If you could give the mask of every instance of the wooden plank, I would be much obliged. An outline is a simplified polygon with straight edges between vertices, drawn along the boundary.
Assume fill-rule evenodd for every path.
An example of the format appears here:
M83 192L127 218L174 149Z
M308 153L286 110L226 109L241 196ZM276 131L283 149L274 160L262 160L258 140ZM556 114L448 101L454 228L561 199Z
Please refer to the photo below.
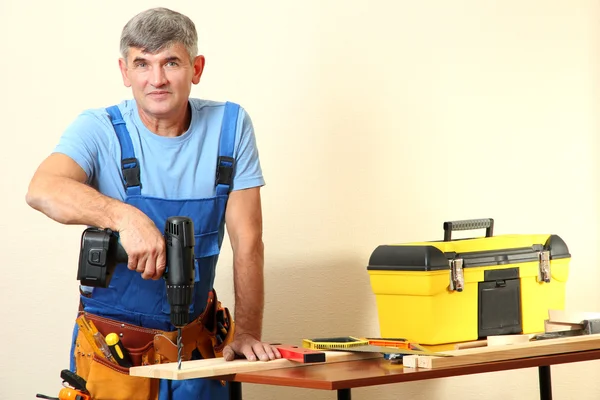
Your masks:
M525 343L529 342L532 337L536 335L532 334L512 334L510 335L495 335L487 337L487 346L501 346L519 344Z
M338 362L370 359L383 357L381 353L365 353L338 351L324 351L326 358L325 363L302 363L286 359L280 359L268 361L249 361L245 359L238 359L231 361L226 361L222 358L187 361L181 362L181 370L177 369L178 363L168 363L153 365L133 367L129 369L130 375L135 376L176 380L211 377L246 372L262 371L272 369L296 367Z
M527 343L504 346L497 346L450 351L445 352L454 356L452 357L418 356L416 361L418 367L427 369L434 368L459 366L463 365L532 357L564 353L596 349L600 349L600 334L589 335L536 341Z
M472 348L476 348L483 347L487 346L487 340L476 340L478 341L464 342L463 342L455 344L455 348L456 350Z
M583 320L590 319L596 319L600 318L600 313L596 312L586 312L566 310L549 310L549 322L556 323L561 323L580 324Z
M512 334L510 335L495 335L486 337L486 339L474 341L457 343L454 345L454 349L458 350L474 348L479 348L489 346L507 345L511 344L522 343L528 342L535 334Z

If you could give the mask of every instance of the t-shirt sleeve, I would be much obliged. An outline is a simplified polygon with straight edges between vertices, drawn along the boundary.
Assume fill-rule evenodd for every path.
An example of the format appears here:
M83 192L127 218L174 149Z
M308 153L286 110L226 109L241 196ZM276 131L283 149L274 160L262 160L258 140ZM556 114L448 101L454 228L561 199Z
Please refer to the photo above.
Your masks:
M237 135L239 139L235 156L236 162L232 190L240 190L255 187L264 186L265 182L260 163L258 150L253 125L250 117L243 108L240 108L240 116L242 123Z
M86 111L79 115L66 129L61 136L53 152L65 154L71 158L84 170L87 175L87 182L90 183L100 167L100 160L101 148L107 147L105 135L103 132L103 122L96 115Z

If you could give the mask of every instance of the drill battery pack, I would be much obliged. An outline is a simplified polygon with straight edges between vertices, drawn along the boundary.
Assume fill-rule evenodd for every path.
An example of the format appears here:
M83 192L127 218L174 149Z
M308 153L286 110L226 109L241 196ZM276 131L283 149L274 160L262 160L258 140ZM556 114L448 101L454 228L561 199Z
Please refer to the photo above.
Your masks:
M567 245L559 236L550 234L521 234L493 236L493 219L444 222L444 241L419 242L378 246L371 255L367 269L372 289L376 297L381 337L401 337L421 344L432 345L478 340L493 335L543 332L549 309L564 309L566 283L568 276L570 257ZM452 230L465 230L486 228L486 237L451 240Z
M78 266L77 279L85 286L100 287L104 288L108 287L117 263L127 261L127 254L119 244L117 235L109 229L102 229L91 227L84 230L81 238L80 253Z

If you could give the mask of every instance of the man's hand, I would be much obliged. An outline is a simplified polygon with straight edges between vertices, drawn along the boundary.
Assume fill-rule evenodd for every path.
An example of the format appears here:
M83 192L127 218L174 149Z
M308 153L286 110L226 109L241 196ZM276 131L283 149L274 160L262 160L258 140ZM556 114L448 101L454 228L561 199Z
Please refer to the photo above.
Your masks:
M128 212L117 229L120 235L121 243L128 256L128 269L138 271L144 279L158 279L163 275L166 265L166 244L163 236L156 226L153 221L140 211L133 207Z
M230 361L234 360L236 354L244 357L250 361L257 361L255 360L267 361L281 358L280 352L273 346L267 343L263 343L247 333L243 333L235 336L234 341L224 348L223 353L223 357L226 361Z

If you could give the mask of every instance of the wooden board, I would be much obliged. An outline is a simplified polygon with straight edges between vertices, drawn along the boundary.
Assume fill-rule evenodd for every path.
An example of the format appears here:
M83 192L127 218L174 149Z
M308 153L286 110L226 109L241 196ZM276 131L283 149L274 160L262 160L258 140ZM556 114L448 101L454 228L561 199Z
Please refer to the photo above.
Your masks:
M580 324L583 320L590 319L595 319L600 318L600 313L596 312L585 312L566 310L549 310L548 314L549 316L549 322L556 323L561 323Z
M515 334L511 335L496 335L487 337L487 347L494 346L501 346L519 344L528 343L535 334Z
M457 366L530 357L573 352L595 349L600 349L600 334L535 341L529 343L487 347L448 351L453 357L417 356L407 356L403 357L403 366L410 368L426 368L426 369Z
M456 343L454 348L457 350L463 349L474 348L484 347L487 346L487 340L479 340L475 341L467 342Z
M473 348L477 348L489 346L507 345L511 344L524 343L529 341L535 334L525 334L527 335L519 334L501 335L488 336L487 339L468 342L455 343L454 348L455 350L459 350Z
M188 361L182 362L180 371L177 368L178 363L168 363L153 365L135 367L129 368L130 375L144 377L177 380L212 377L237 373L303 366L318 365L327 363L360 360L384 357L379 353L364 353L340 351L325 351L327 361L318 363L302 363L285 359L280 359L268 361L249 361L245 359L238 359L231 361L226 361L222 358Z

